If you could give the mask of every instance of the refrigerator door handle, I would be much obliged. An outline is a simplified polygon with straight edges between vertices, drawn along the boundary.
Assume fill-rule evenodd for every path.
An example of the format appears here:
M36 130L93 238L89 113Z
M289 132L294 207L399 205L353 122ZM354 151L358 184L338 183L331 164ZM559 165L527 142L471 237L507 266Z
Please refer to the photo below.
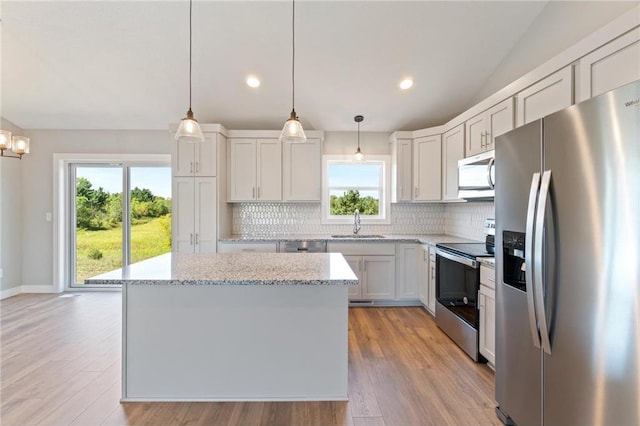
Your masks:
M549 170L543 172L540 189L540 193L536 215L536 231L534 245L534 280L536 305L536 315L538 319L542 346L545 353L551 356L551 349L543 289L544 266L543 249L543 243L546 221L546 210L549 199L549 195L551 180L551 171Z
M528 203L525 240L525 270L526 292L529 320L533 343L536 348L541 348L540 337L536 317L536 312L534 295L533 276L533 260L534 246L535 218L538 190L540 186L540 173L534 173L532 177Z

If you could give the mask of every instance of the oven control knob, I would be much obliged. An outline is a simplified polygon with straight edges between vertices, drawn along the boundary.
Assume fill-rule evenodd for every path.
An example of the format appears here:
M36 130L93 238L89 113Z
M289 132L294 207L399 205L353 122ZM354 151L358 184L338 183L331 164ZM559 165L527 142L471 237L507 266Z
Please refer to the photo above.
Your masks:
M465 295L463 298L463 301L466 306L468 303L468 299Z

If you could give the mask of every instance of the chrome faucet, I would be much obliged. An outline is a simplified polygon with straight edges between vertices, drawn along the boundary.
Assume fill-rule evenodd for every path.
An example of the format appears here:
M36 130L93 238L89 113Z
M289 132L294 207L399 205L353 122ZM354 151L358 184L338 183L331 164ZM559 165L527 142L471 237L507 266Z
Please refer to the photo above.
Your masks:
M361 223L359 210L357 209L356 208L354 215L354 223L353 234L356 235L357 235L361 228Z

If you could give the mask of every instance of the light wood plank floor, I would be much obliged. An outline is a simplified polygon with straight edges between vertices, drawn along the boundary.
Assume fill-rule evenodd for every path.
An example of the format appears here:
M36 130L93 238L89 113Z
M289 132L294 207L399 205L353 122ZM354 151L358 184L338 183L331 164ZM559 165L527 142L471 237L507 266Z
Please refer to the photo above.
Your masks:
M155 403L120 403L121 321L121 293L87 293L66 298L59 295L19 295L0 302L1 385L0 425L348 425L501 425L494 414L493 373L486 365L475 364L437 328L433 319L421 308L351 308L349 315L349 402Z

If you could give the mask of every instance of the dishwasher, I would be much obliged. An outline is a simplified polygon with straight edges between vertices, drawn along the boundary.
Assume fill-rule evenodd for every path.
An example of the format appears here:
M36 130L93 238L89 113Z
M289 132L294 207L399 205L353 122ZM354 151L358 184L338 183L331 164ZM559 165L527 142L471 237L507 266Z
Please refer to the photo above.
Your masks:
M327 241L313 241L299 240L297 241L280 241L278 245L278 252L285 253L290 253L295 252L300 253L323 252L327 251Z

